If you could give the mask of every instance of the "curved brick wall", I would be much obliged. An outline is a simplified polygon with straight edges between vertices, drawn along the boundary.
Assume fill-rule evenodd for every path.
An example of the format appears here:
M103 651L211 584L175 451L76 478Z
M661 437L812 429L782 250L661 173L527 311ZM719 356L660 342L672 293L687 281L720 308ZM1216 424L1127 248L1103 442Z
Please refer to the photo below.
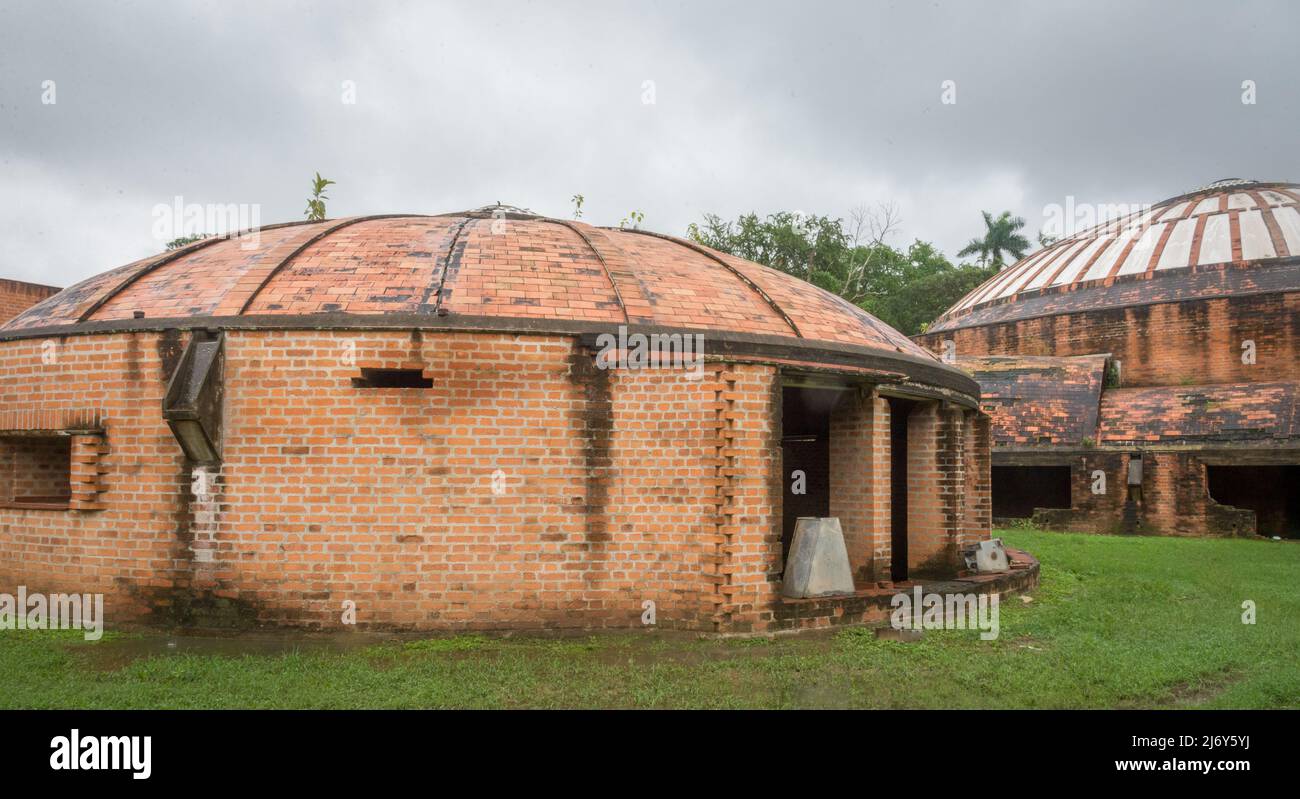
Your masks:
M339 629L345 600L355 602L359 627L434 629L639 626L645 600L656 602L658 626L741 632L882 619L888 604L866 599L885 576L872 571L889 560L887 484L888 469L888 403L868 395L838 418L837 473L859 476L835 498L865 591L852 602L787 603L781 600L780 367L772 363L711 362L701 380L668 370L600 371L574 336L429 331L228 330L225 342L224 458L206 496L159 412L164 389L190 334L180 331L136 331L0 342L0 400L7 428L86 428L98 443L84 455L83 504L62 510L0 506L0 585L39 591L103 592L110 624L126 621L246 625L272 623ZM988 428L983 416L935 401L917 420L911 452L918 492L944 491L944 502L916 508L914 558L937 562L988 533ZM425 390L355 388L350 381L364 367L419 368L434 384ZM500 469L505 492L493 493L493 476Z
M1300 291L1275 294L1209 298L1048 316L916 336L917 342L939 355L945 340L954 341L958 357L992 355L1072 356L1108 353L1122 362L1122 379L1125 386L1185 385L1191 383L1265 382L1300 378ZM1256 343L1256 364L1242 363L1242 342L1248 339Z
M660 627L746 633L879 619L892 589L890 394L907 409L907 558L899 557L898 577L954 579L965 568L961 551L989 533L989 420L978 411L976 383L854 305L789 275L683 241L643 231L612 230L495 207L441 216L382 216L271 226L246 236L207 239L90 278L23 312L0 330L0 585L107 594L109 619L235 625L274 623L338 629L353 602L358 626L427 629L640 626L648 602ZM818 463L830 485L815 507L841 520L857 594L795 604L781 598L785 492L782 408L786 393L811 385L834 388L835 404L817 413L832 434ZM596 367L605 336L700 336L708 358L700 370ZM175 395L207 400L167 403L170 421L193 412L221 431L218 466L189 463L163 416L173 374ZM212 365L212 372L177 367L194 335ZM197 461L214 460L211 449L183 436ZM379 389L375 370L407 370ZM214 397L193 387L221 385L220 425Z

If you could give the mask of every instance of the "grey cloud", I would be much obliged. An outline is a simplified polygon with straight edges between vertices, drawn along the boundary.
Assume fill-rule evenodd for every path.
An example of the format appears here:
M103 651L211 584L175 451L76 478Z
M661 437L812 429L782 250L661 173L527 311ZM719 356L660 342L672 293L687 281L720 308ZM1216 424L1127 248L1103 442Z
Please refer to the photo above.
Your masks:
M7 221L0 247L0 275L64 284L157 250L149 211L179 194L192 203L260 203L263 223L300 217L313 170L335 179L330 214L403 211L442 212L500 200L566 216L571 194L585 194L589 221L613 225L633 207L646 211L646 226L678 234L701 214L790 209L840 214L863 202L898 201L906 223L901 237L930 239L951 254L980 227L978 211L1010 208L1038 228L1044 206L1072 195L1082 202L1152 202L1226 176L1297 179L1294 136L1300 117L1300 53L1293 43L1300 11L1293 3L1220 2L665 3L0 3L0 212ZM40 105L40 82L57 80L58 105ZM1259 104L1242 106L1240 83L1257 81ZM957 81L957 105L939 103L943 80ZM358 105L340 103L343 80L357 82ZM654 81L656 104L641 103L646 80Z

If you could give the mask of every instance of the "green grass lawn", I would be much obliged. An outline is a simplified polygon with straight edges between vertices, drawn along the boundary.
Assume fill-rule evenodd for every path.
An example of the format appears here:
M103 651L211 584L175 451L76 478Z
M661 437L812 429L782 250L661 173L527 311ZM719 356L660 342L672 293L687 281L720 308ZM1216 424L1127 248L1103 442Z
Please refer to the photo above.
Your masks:
M227 639L198 654L188 638L171 654L164 635L110 635L92 644L73 632L0 632L0 708L225 708L812 707L913 708L1016 707L1300 707L1300 544L1245 540L1103 537L1018 530L1001 532L1009 544L1034 552L1042 564L1042 584L1028 604L1013 596L1002 603L1000 639L986 643L973 631L928 632L921 643L880 642L864 629L773 639L713 639L649 632L564 638L463 636L374 643L362 636ZM1257 605L1257 624L1243 625L1241 603L1249 598Z

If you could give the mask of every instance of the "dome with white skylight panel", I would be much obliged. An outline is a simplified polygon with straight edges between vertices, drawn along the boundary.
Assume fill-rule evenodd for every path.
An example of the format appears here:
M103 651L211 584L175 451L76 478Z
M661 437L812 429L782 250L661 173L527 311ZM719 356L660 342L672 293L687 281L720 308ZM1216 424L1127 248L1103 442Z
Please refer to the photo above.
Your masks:
M1138 208L1051 244L998 273L954 305L929 330L935 332L1066 313L1214 296L1300 289L1300 184L1227 179L1147 207Z

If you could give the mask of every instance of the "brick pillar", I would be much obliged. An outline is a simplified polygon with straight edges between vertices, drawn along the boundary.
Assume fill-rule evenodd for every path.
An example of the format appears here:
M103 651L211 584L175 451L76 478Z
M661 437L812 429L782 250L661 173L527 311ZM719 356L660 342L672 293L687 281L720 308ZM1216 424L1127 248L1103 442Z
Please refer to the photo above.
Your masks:
M891 581L892 531L891 506L891 410L888 400L873 392L870 397L872 438L869 475L870 487L869 503L873 561L871 578L875 581Z
M917 405L908 417L908 545L909 575L913 577L952 577L959 569L958 531L962 528L965 485L963 458L964 441L960 409L945 409L937 402Z
M719 504L715 532L710 539L717 542L716 552L702 577L713 584L713 620L717 630L738 632L762 629L771 616L771 607L776 600L781 561L781 445L776 417L781 390L775 368L766 365L721 364L716 374L719 449L716 461Z
M843 400L832 415L830 426L830 515L840 520L852 570L859 589L877 581L889 579L890 538L889 517L889 403L872 392L856 390Z
M989 537L992 525L991 486L991 420L989 416L979 411L966 412L964 421L966 482L965 499L965 523L958 541L959 550Z

